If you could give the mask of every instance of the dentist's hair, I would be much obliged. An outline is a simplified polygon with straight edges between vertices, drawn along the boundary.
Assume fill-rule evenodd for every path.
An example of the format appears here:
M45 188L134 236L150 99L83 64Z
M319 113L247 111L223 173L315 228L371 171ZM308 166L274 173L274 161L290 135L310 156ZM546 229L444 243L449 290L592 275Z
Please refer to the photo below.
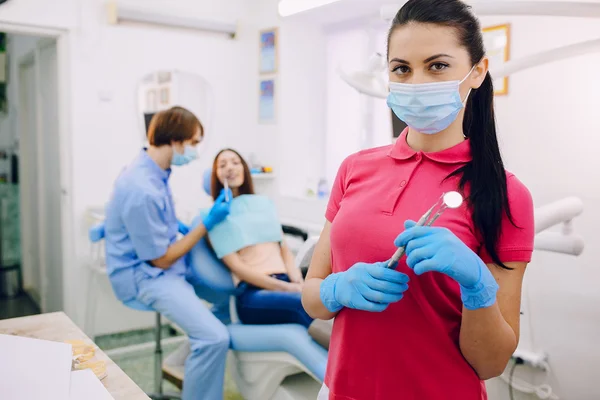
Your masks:
M191 111L179 106L175 106L165 110L157 112L152 118L149 125L147 136L150 145L158 147L171 145L174 142L182 142L192 139L196 134L199 129L200 137L204 137L204 128L200 121Z
M501 232L501 222L504 212L514 225L508 201L506 175L497 139L493 99L494 93L492 79L488 72L481 86L473 91L467 102L463 122L463 132L470 140L472 160L446 177L460 175L460 189L464 190L468 186L469 194L468 201L472 211L473 223L482 236L485 248L495 264L508 269L499 259L496 248ZM473 15L468 5L459 0L409 0L399 11L393 20L388 37L388 43L395 29L410 23L435 24L454 28L461 45L469 52L471 65L475 65L483 59L485 52L479 20Z

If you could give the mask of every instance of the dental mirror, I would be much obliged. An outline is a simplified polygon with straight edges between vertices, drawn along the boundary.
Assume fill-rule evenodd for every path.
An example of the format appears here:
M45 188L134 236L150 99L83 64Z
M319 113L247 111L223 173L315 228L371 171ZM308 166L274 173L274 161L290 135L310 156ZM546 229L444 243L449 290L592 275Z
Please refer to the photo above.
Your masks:
M225 191L225 201L228 202L229 200L229 187L227 178L223 178L223 182Z
M460 207L463 201L463 198L461 194L455 191L451 191L444 194L443 199L444 204L449 208L456 208Z
M461 194L455 191L451 191L443 194L438 200L417 222L415 226L430 226L449 208L454 209L460 207L463 201L463 198ZM387 267L392 268L399 260L405 252L405 247L399 247L388 262ZM431 216L435 212L432 218Z

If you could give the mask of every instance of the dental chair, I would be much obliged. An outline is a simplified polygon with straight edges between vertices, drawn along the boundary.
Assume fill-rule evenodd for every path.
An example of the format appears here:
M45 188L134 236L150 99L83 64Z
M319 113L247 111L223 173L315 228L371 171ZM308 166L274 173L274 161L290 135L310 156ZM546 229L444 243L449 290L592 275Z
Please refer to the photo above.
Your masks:
M298 324L248 325L241 323L237 317L234 297L237 293L237 288L234 284L229 269L217 258L203 238L192 250L189 255L189 262L195 269L200 283L211 291L230 296L230 315L231 323L227 326L231 337L231 352L228 362L229 368L240 392L246 400L288 400L315 399L324 378L328 352L311 338L306 328ZM193 227L200 222L198 218L192 223Z
M228 359L228 367L241 394L246 400L292 400L315 399L324 379L328 352L310 336L306 328L298 324L247 325L238 321L235 303L235 296L238 290L233 281L230 271L216 256L203 238L188 255L188 261L194 268L199 282L207 291L197 294L211 303L213 298L230 303L226 322L231 337L230 352ZM297 255L297 265L307 268L308 264L305 260L309 258L316 241L300 228L282 225L284 234L301 237L304 243ZM210 169L204 173L204 189L210 195ZM201 222L198 216L192 223L192 228Z

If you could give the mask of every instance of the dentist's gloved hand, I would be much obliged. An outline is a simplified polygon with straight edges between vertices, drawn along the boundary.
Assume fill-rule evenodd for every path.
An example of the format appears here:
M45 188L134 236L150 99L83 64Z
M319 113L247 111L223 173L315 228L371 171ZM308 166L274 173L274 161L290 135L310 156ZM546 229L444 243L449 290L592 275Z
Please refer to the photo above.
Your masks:
M406 261L408 266L414 270L415 274L420 275L426 272L433 271L444 273L459 283L461 292L461 296L464 306L470 310L488 307L495 303L498 286L495 279L486 265L477 254L476 254L447 228L427 226L415 226L415 221L405 221L405 231L398 236L394 243L397 247L404 246L407 257Z
M382 262L373 264L361 263L356 263L346 271L329 275L320 285L320 299L330 312L336 312L345 307L361 310L376 312L384 311L392 303L401 300L404 292L408 289L408 276L393 269L386 268L387 262Z
M225 189L222 189L219 196L218 196L213 205L207 216L203 218L203 224L208 232L215 226L222 221L229 215L230 211L230 202L225 201ZM227 189L228 193L228 198L231 199L232 197L232 193L230 189Z

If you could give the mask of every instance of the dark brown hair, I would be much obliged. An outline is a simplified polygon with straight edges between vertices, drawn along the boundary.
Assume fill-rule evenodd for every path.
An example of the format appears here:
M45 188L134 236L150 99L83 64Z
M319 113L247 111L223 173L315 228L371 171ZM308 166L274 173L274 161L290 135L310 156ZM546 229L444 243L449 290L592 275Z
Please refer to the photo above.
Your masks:
M166 110L164 110L156 113L151 120L148 131L148 140L150 145L158 147L166 145L171 145L172 142L182 142L192 139L199 128L200 136L204 137L204 129L198 118L192 112L182 107L176 106Z
M218 197L221 191L224 187L218 178L217 173L217 162L218 158L223 152L228 151L232 152L237 155L240 159L244 170L244 182L239 188L239 195L250 194L254 194L253 183L249 167L244 159L238 152L234 150L229 148L225 148L218 152L213 162L212 172L211 179L211 194L214 200Z

